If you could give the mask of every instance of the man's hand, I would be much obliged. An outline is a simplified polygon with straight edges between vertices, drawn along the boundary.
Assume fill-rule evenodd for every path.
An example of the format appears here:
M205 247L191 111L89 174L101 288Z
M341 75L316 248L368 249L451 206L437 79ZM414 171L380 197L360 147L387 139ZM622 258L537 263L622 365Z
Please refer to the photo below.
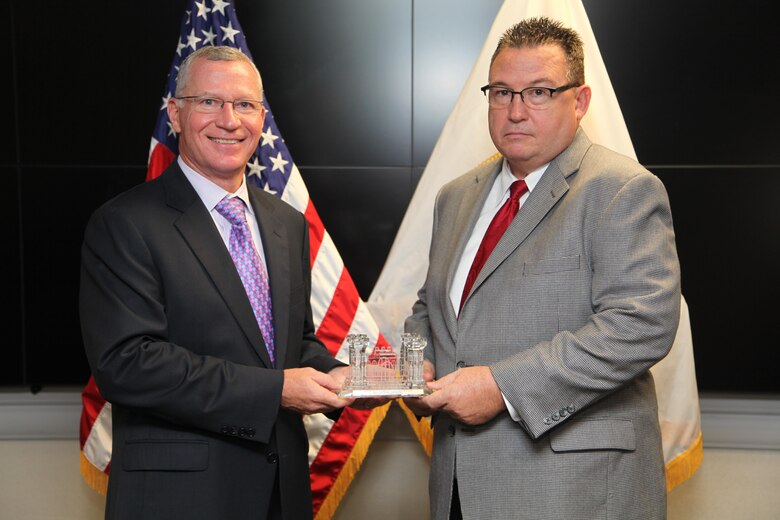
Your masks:
M485 366L463 368L451 373L437 381L429 383L428 387L434 391L431 395L421 399L431 410L441 410L447 412L454 418L466 424L477 425L487 422L506 409L503 398L489 368Z
M342 388L338 380L339 372L336 372L335 377L308 367L306 368L285 369L282 393L281 407L304 414L323 413L352 404L353 400L340 398L335 394Z
M343 386L350 373L350 366L339 366L330 370L328 373L335 380L338 385L338 392Z
M416 416L428 416L438 410L431 407L428 402L428 396L423 397L404 398L403 402ZM435 380L435 368L433 364L426 359L423 365L423 379L428 385Z

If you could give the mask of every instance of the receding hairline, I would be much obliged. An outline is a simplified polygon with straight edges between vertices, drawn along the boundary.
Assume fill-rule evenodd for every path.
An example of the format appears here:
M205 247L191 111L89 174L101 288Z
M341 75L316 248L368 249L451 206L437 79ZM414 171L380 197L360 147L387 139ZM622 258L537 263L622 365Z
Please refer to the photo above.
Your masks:
M183 60L177 73L176 82L175 97L180 96L190 80L191 68L194 63L199 60L203 60L217 62L241 62L249 64L251 68L255 73L258 81L260 98L261 100L263 95L262 78L258 69L252 60L238 49L226 46L204 46L189 55Z

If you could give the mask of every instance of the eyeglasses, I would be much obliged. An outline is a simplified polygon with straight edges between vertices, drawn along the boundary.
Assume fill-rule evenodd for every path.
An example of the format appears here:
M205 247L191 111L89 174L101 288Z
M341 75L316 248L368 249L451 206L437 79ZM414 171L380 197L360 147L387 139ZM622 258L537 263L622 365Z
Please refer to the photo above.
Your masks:
M220 98L205 96L182 96L175 99L192 101L194 110L201 113L214 114L219 112L224 107L225 103L231 103L236 113L249 116L256 115L264 112L265 108L262 101L245 99L241 100L225 100Z
M515 95L519 95L522 101L528 108L535 109L543 109L548 108L555 92L562 92L581 85L575 84L568 84L557 88L541 87L536 86L526 88L520 91L514 91L504 86L487 84L480 89L486 97L490 108L506 108L511 104Z

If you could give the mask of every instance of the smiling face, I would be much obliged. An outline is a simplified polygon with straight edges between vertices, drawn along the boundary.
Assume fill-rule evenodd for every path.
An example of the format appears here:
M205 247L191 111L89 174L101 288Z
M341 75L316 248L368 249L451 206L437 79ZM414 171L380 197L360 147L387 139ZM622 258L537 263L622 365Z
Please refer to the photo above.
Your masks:
M569 146L573 139L580 121L587 111L590 99L590 89L585 85L554 94L550 103L543 109L529 109L517 94L507 108L489 108L488 117L490 135L497 149L507 159L513 174L521 179L534 170L549 162ZM536 47L503 48L490 66L489 83L506 87L517 92L533 86L556 88L567 84L567 65L563 49L558 45L544 45Z
M179 153L183 161L197 172L228 191L233 192L240 186L247 162L256 149L262 132L264 117L264 112L253 115L237 115L231 102L226 104L217 113L206 113L195 111L193 102L185 100L170 99L167 106L169 118L174 129L179 135ZM241 61L214 61L200 58L191 63L190 78L181 96L208 96L226 100L247 99L262 100L262 87L256 73L249 63Z

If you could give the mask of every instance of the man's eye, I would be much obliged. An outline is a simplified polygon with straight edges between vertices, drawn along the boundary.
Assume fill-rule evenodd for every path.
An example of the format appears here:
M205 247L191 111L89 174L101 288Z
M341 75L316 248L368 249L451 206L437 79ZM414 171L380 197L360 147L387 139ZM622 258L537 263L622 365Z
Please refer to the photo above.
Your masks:
M512 91L508 89L495 89L494 92L495 97L500 98L511 97L512 93Z
M535 98L539 98L544 97L547 93L546 89L540 88L530 88L525 91L524 95L530 97Z
M220 104L218 100L214 98L201 98L199 102L201 106L209 107L213 106L218 105Z
M234 104L237 109L242 110L251 110L255 109L255 105L253 102L249 101L236 101Z

